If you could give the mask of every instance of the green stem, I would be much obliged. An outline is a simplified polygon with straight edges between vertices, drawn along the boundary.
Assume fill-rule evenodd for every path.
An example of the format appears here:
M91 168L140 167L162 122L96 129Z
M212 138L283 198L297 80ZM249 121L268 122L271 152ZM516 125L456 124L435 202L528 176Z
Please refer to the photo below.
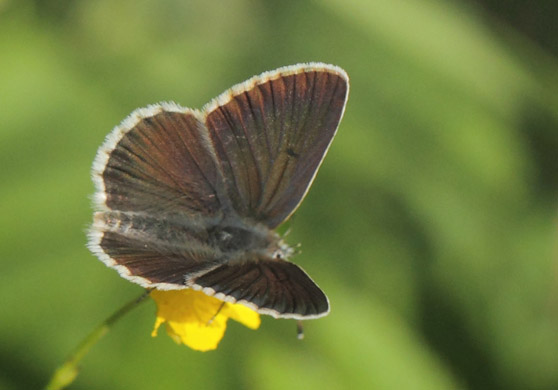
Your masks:
M149 294L148 290L139 297L129 302L122 307L109 317L90 333L76 348L73 352L60 367L56 369L45 389L46 390L59 390L63 389L72 383L77 376L79 368L78 365L89 351L109 330L111 326L145 299Z

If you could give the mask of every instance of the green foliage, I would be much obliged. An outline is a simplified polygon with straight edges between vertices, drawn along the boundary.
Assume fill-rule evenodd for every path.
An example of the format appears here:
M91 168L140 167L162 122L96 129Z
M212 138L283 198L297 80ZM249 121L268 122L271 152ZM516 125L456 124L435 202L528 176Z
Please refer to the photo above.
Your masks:
M302 254L293 259L310 273L330 297L333 312L327 318L306 322L306 340L296 341L294 322L265 319L257 332L232 324L217 352L198 353L176 345L167 337L150 338L155 305L144 305L117 324L89 356L73 388L258 389L545 389L558 388L557 210L558 188L558 62L512 30L496 27L478 11L457 2L377 0L273 1L71 1L0 2L0 216L0 241L2 313L0 324L0 389L40 388L73 347L104 318L141 291L96 260L86 249L84 231L90 221L90 164L105 135L135 108L168 99L189 107L199 107L231 85L263 71L299 62L320 61L343 66L351 78L351 92L344 121L313 187L291 224L290 244L303 243Z

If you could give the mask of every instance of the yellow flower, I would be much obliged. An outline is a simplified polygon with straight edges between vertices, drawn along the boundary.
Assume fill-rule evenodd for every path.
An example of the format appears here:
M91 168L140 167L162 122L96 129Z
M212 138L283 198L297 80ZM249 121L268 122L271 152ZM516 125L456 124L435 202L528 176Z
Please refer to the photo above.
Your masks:
M165 322L167 332L172 339L179 344L182 343L195 350L204 351L216 349L218 344L224 335L228 318L233 319L252 329L257 329L261 321L258 313L240 304L231 304L209 296L201 292L189 289L164 291L160 290L153 290L150 294L157 304L157 317L152 334L154 338L160 326Z

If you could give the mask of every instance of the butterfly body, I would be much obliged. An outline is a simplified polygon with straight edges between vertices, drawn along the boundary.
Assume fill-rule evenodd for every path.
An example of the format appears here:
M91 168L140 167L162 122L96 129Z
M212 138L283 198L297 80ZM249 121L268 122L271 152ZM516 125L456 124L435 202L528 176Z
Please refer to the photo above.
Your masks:
M169 289L192 288L231 302L240 302L262 313L276 317L304 319L320 317L330 310L326 296L301 268L288 261L294 252L273 229L289 217L304 197L331 142L343 112L348 90L346 74L339 68L322 64L303 64L262 74L232 88L208 104L201 111L184 108L172 103L164 103L137 110L114 129L98 152L93 169L93 178L97 188L95 200L97 210L89 236L89 248L107 265L118 270L122 276L147 288Z
M187 254L193 258L204 262L209 257L218 259L222 263L238 263L250 261L282 259L286 259L292 255L293 251L280 237L277 233L260 224L241 223L239 219L230 224L214 221L196 221L184 216L160 216L154 217L146 213L110 211L108 212L97 212L94 217L96 226L102 227L105 231L104 240L110 239L111 234L119 236L123 239L136 240L142 243L144 247L163 253Z

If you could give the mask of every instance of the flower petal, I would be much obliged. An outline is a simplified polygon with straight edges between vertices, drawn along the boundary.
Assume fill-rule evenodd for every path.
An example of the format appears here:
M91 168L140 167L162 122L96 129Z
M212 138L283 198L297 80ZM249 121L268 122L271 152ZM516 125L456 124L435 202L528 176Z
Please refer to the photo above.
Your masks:
M241 304L235 304L227 303L222 310L223 314L236 321L251 329L258 329L261 323L261 320L259 314L253 310Z
M153 338L157 335L157 330L162 324L166 324L167 333L175 342L184 344L195 350L204 351L216 349L225 332L228 318L233 319L252 329L259 328L260 320L258 313L242 305L227 303L198 291L189 289L167 291L153 290L150 294L157 304L158 308L156 321L152 333Z

